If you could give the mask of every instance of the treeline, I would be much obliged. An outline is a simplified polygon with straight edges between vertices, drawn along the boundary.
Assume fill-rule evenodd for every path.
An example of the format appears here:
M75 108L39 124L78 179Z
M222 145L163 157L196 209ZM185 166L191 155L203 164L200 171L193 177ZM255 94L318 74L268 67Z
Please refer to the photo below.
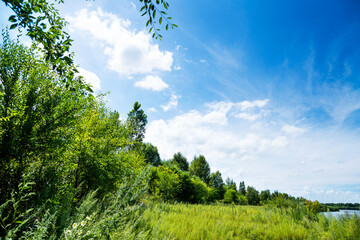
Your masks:
M310 212L318 212L322 209L318 201L313 202L302 198L296 198L285 193L279 193L278 191L270 192L270 190L262 190L260 192L250 185L246 187L244 181L240 181L238 186L233 179L228 178L224 181L220 172L218 171L211 173L209 164L203 155L195 156L190 164L186 158L179 152L174 154L172 159L161 161L157 148L150 143L142 144L146 161L152 165L151 174L149 181L149 192L155 200L160 200L168 202L198 203L215 203L215 202L227 204L250 205L259 205L272 204L280 208L285 208L295 203L301 204L307 207Z
M330 211L348 210L360 210L360 203L322 203L323 207L324 208L329 210Z

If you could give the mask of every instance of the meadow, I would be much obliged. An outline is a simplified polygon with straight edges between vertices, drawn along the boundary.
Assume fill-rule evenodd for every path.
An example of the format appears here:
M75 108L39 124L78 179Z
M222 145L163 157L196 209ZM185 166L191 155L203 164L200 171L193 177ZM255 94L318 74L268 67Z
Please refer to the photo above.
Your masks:
M269 206L249 206L227 205L202 205L180 204L153 204L144 211L142 218L137 227L142 233L140 238L147 239L187 239L191 240L208 239L335 239L347 239L351 240L360 239L360 218L357 216L343 216L339 218L328 217L318 214L314 217L310 217L305 215L300 219L296 219L292 216L290 211L281 211L280 209Z

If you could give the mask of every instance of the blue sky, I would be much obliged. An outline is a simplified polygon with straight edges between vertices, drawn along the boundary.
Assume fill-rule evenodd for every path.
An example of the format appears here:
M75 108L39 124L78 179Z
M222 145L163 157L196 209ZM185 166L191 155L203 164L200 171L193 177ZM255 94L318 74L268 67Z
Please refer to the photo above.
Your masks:
M100 0L96 1L66 1L61 7L61 14L69 21L68 30L74 41L75 62L81 67L81 71L97 92L110 92L106 98L109 107L120 112L124 119L135 101L139 101L146 112L149 120L145 139L157 146L163 159L171 158L174 153L180 151L191 161L195 154L203 154L209 162L213 171L220 170L224 178L229 177L255 187L259 190L270 189L325 202L360 202L360 4L357 0L341 1L220 1L170 1L169 14L180 28L163 33L163 41L151 39L145 27L146 19L139 14L140 5L137 1L119 0ZM0 23L5 27L10 12L0 3Z

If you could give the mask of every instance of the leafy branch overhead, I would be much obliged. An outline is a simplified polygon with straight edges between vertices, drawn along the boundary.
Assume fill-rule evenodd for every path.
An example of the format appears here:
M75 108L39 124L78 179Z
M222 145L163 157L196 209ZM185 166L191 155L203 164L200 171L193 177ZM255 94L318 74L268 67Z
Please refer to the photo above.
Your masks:
M153 32L152 37L158 39L162 40L162 36L159 32L161 31L159 27L158 26L162 24L164 20L166 24L165 29L168 30L170 26L173 30L174 27L178 27L176 24L169 22L173 19L169 16L167 16L167 11L169 7L169 3L163 0L156 0L154 5L153 0L139 0L144 4L140 10L143 16L147 15L148 16L148 20L147 21L146 26L151 26L149 30L149 33Z
M75 67L73 61L73 53L70 52L70 48L73 41L68 33L64 29L67 23L59 14L59 10L55 7L55 3L60 4L64 3L64 0L55 0L51 1L45 0L2 0L8 8L13 9L14 15L9 16L10 29L25 29L26 33L36 44L40 46L47 60L52 63L54 69L61 75L67 76L67 81L71 81L78 72ZM143 5L140 11L144 17L147 13L148 17L147 26L151 25L149 32L153 32L152 37L158 39L162 39L159 26L162 22L166 22L166 29L177 27L177 25L170 22L172 18L167 16L167 11L170 4L163 0L156 0L155 3L151 0L139 0ZM84 85L83 88L91 91L90 87Z

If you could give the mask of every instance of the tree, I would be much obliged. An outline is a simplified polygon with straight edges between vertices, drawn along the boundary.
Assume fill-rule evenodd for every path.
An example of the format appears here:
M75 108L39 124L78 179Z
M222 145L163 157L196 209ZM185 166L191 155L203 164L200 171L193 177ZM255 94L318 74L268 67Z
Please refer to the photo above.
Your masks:
M207 184L209 182L210 172L210 167L208 163L203 155L199 155L197 158L196 155L191 163L189 170L190 174L198 177Z
M233 180L228 177L226 180L226 185L228 189L232 189L236 191L236 189L237 191L236 184Z
M271 197L270 190L263 190L262 192L261 190L260 197L261 202L266 203L266 201L270 200Z
M142 151L144 155L146 160L144 161L147 163L149 163L154 166L159 166L161 162L160 155L159 155L157 147L153 145L150 143L144 143L142 146Z
M237 191L231 188L229 189L225 192L224 199L224 203L228 203L229 204L233 203L234 204L238 204L239 202L238 194Z
M165 201L174 201L179 191L179 176L176 174L171 170L170 169L163 166L158 166L160 167L153 168L152 171L152 175L150 178L150 183L149 185L151 193L158 198L160 198L164 200Z
M209 181L209 186L213 188L215 191L215 199L219 200L222 199L223 199L225 191L224 184L221 173L218 171L214 172L216 173L211 173Z
M189 164L186 158L179 152L175 154L174 155L172 161L173 162L179 166L180 170L185 171L189 171Z
M248 201L249 205L258 205L260 202L259 192L253 187L249 186L248 185L246 193L246 197Z
M181 171L178 173L179 177L180 186L179 191L177 197L178 200L183 202L187 202L191 203L192 202L194 197L195 187L192 180L190 175L189 172L185 172Z
M65 160L61 157L72 138L71 133L72 127L79 119L79 115L86 106L86 102L90 99L86 92L82 90L77 82L70 83L69 87L76 91L68 91L64 83L66 76L62 76L53 71L47 62L30 50L11 41L7 32L3 32L3 42L0 46L0 163L0 202L8 197L12 189L16 190L23 174L33 165L41 166L35 174L39 175L38 179L43 178L42 182L49 187L53 179L57 176L59 167L64 166Z
M62 79L69 84L72 80L77 80L81 83L81 79L73 77L77 71L73 63L73 55L70 51L72 41L68 33L63 30L66 24L65 19L60 16L57 8L56 10L54 3L44 0L40 1L18 0L2 0L6 6L13 10L14 14L9 17L11 24L10 29L14 29L20 27L26 30L28 36L35 42L37 46L42 46L42 50L47 60L51 62L54 69L61 75L68 75L68 78ZM148 16L146 26L151 26L149 31L153 33L152 37L162 39L159 26L162 22L166 23L166 29L177 27L177 25L170 23L171 17L166 16L169 5L167 1L161 0L151 1L153 0L140 0L142 16ZM80 87L91 91L91 88L85 84L81 84ZM64 0L54 0L57 4L64 3Z
M210 191L210 190L204 182L199 178L195 176L196 177L191 178L192 183L193 187L193 196L191 200L192 203L200 203L198 204L206 203L208 199Z
M143 140L145 133L146 129L145 129L147 122L147 116L144 111L144 110L141 109L141 105L137 102L135 102L133 108L128 114L127 123L129 127L130 132L130 136L129 136L131 140L135 141L135 143L141 143Z
M244 196L245 196L246 192L245 184L244 181L241 181L239 185L239 193Z

